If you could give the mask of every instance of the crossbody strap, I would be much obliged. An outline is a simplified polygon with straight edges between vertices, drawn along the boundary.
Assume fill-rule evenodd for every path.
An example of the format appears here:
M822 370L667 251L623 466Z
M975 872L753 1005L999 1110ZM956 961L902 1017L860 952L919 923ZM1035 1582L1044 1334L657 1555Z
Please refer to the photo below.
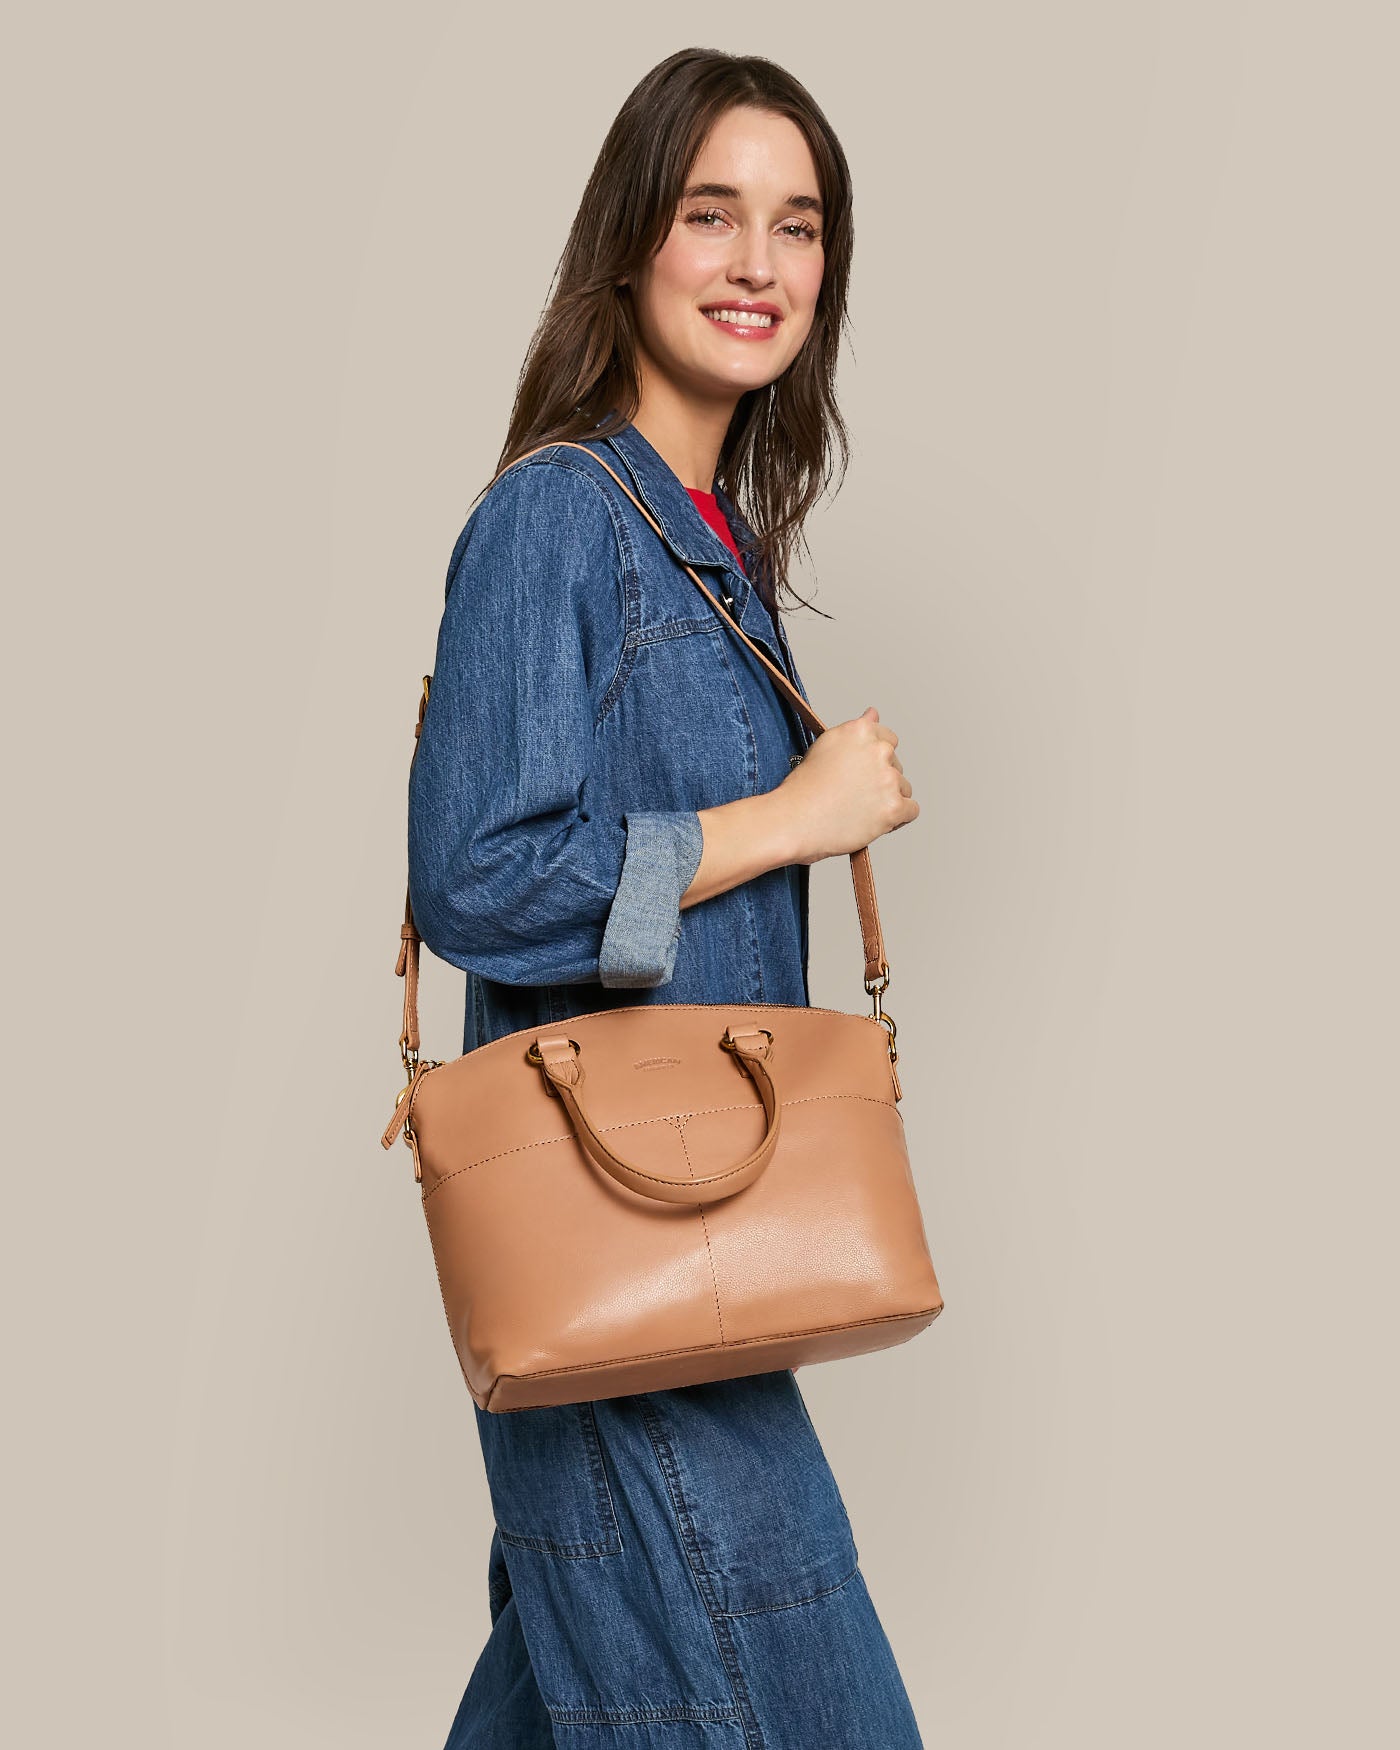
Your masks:
M890 973L885 951L868 845L850 853L850 866L863 943L865 989L874 999L875 1015L891 1029L891 1056L894 1052L893 1019L881 1008L880 994L889 982ZM414 924L410 898L407 893L396 972L405 979L403 1029L400 1036L401 1053L411 1080L416 1068L419 1047L418 986L421 939ZM827 726L803 696L726 611L693 568L686 564L687 573L718 612L721 621L754 653L792 703L804 722L819 735ZM557 447L575 447L603 466L663 540L664 534L656 520L609 464L585 445L561 440L525 452L495 477L499 479L527 457ZM417 753L428 699L431 676L424 676L416 726L413 759Z

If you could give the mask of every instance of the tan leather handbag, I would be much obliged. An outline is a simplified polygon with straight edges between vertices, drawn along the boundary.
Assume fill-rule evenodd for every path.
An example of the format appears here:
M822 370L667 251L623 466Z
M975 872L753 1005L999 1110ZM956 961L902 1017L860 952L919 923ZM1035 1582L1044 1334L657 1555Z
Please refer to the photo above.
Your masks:
M880 1003L889 978L868 847L850 855L872 1016L790 1004L649 1004L611 1009L509 1034L448 1062L420 1061L417 1001L420 939L407 903L395 973L405 978L401 1051L408 1079L380 1141L387 1150L402 1130L412 1154L451 1336L469 1392L487 1412L577 1402L788 1368L893 1347L925 1329L943 1308L906 1150L893 1019ZM689 575L818 734L826 727L795 687L723 610L695 571ZM601 464L659 533L655 520L609 465L583 445L573 445ZM421 732L431 677L425 677L415 736Z

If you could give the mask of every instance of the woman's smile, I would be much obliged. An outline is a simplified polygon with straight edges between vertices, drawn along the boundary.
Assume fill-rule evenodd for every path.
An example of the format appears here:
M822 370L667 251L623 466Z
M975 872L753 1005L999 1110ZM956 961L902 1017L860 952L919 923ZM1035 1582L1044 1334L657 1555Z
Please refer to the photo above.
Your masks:
M730 304L704 306L700 313L710 325L745 342L773 338L782 320L781 313L770 304L754 305L743 301Z

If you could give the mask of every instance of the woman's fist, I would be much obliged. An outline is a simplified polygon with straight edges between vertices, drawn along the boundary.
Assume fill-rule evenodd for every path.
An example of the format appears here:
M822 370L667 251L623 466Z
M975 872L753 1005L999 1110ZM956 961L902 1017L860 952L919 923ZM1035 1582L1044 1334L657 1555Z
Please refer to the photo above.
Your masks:
M897 754L898 735L879 721L878 709L870 705L859 717L830 726L813 741L802 760L772 794L787 814L796 854L791 860L810 864L826 857L857 851L886 833L917 818L920 811Z

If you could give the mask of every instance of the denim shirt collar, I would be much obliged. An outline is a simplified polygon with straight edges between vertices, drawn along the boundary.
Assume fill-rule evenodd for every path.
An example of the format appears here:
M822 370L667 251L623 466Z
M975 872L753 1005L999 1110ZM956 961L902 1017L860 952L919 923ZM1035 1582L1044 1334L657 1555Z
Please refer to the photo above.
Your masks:
M630 424L604 441L625 464L640 497L661 528L666 544L681 562L697 567L721 568L727 575L723 586L734 599L733 617L747 636L762 647L792 680L794 671L781 614L770 617L742 564L705 520L675 472L634 425ZM746 562L752 563L757 536L727 494L716 487L713 494L725 515ZM777 645L774 641L774 618L777 623Z

